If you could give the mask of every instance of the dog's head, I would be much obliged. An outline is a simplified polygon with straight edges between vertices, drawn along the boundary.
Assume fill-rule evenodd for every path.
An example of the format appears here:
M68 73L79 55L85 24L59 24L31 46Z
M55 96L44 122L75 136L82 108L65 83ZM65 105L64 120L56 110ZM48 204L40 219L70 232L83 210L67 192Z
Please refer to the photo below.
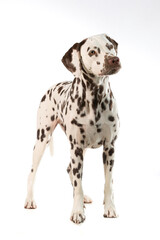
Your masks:
M110 75L116 73L120 70L121 66L119 58L117 56L118 43L114 40L109 37L105 34L100 34L102 35L97 35L84 40L82 42L74 44L68 51L64 56L62 59L63 64L65 65L68 70L72 72L75 76L79 76L80 75L82 70L85 70L84 71L92 76L93 75L97 77Z

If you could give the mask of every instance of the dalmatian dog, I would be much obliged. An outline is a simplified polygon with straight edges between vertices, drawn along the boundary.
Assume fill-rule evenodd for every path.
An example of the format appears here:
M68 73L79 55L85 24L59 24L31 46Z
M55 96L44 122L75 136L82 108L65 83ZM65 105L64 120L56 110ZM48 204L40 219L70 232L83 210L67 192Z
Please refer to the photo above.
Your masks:
M37 120L37 138L33 153L33 164L28 179L28 191L25 204L25 208L30 209L36 209L36 204L33 195L33 188L36 172L46 146L51 140L52 134L58 123L60 124L70 143L70 153L71 157L69 165L67 169L73 188L74 194L73 207L70 220L79 225L85 220L84 207L84 203L91 203L92 201L89 197L84 195L82 187L82 177L84 153L87 148L97 148L103 146L103 152L102 156L104 167L105 182L104 189L104 217L108 218L117 217L116 209L114 204L112 172L114 163L114 157L115 149L114 145L117 138L119 126L119 119L117 111L116 102L111 89L109 80L109 76L118 72L121 67L120 60L117 56L117 42L105 34L101 34L85 39L79 43L75 43L65 54L62 59L64 65L74 76L74 80L72 81L58 83L50 88L42 98L39 106Z

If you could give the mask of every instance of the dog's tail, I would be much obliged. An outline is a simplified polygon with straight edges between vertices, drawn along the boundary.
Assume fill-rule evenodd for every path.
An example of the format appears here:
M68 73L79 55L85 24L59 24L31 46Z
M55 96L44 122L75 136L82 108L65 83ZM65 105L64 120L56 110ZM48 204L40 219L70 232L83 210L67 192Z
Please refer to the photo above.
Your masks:
M53 155L53 138L51 134L50 137L48 144L50 149L50 153L52 157Z

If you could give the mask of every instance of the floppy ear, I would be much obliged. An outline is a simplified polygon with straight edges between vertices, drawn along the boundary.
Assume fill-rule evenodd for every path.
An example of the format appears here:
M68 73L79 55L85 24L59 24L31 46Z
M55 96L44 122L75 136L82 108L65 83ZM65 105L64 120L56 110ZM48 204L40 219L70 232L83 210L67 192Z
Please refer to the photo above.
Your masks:
M65 54L62 59L62 61L66 68L76 76L79 75L79 74L81 70L80 53L80 49L83 44L84 44L87 39L83 40L83 41L79 43L75 43Z
M106 37L113 45L117 53L118 49L118 43L114 40L108 36L106 34Z

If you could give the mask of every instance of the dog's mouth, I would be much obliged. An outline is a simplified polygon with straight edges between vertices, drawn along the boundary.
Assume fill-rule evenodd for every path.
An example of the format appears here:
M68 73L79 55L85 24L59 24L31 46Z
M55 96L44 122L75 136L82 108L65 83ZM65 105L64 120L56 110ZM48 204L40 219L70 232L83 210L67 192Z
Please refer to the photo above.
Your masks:
M100 76L108 75L112 75L117 73L117 71L118 73L121 68L121 66L119 63L118 65L108 69L103 69L101 72Z
M121 65L120 65L116 67L115 67L112 69L108 71L108 75L116 74L121 68Z

